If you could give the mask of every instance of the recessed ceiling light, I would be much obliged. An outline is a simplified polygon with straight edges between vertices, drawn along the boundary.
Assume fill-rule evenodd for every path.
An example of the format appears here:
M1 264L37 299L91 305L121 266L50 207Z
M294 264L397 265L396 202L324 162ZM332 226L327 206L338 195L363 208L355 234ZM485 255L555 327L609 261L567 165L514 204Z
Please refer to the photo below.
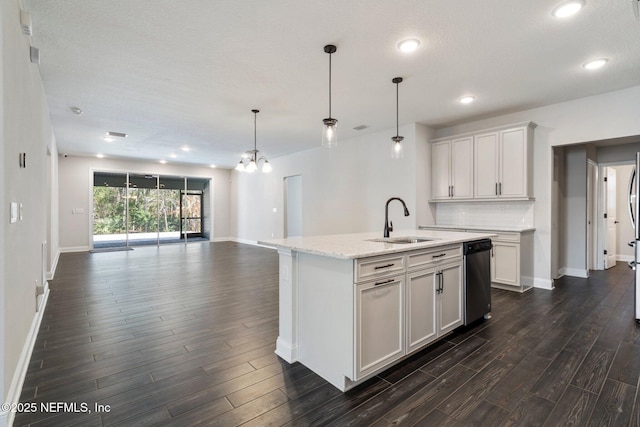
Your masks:
M585 4L583 0L570 0L572 1L565 2L559 5L553 9L552 14L555 17L559 18L563 18L571 16L575 14L583 8Z
M181 150L185 152L187 152L191 151L191 148L190 147L185 145L186 146L181 147Z
M175 153L171 153L170 156L172 158L177 158L177 155Z
M71 110L73 114L78 116L82 115L83 111L78 107L73 106L69 108Z
M460 98L459 97L459 102L463 104L469 104L475 101L476 98L473 96L467 95L469 96L464 96Z
M589 70L593 70L598 69L602 67L608 62L608 58L600 58L584 63L583 66L584 68Z
M114 140L115 139L109 136L105 136L104 138L103 136L103 140L107 142L113 142Z
M105 157L104 154L99 153L95 155L97 156L96 157L100 158L104 158Z
M408 53L415 51L420 45L420 41L418 39L412 38L410 39L405 39L398 43L398 49L403 52Z
M158 161L162 164L166 164L167 162L167 161L163 159L163 160Z
M211 164L210 167L212 168L216 168L216 165L215 164Z

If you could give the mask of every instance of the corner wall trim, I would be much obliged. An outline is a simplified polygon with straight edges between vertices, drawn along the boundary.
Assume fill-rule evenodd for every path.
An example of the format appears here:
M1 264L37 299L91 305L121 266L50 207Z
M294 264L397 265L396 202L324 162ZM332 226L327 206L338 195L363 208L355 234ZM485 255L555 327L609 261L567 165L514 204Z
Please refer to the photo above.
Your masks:
M76 247L69 247L59 248L59 253L65 253L82 252L86 252L90 251L90 247L88 246L80 246Z
M564 268L564 275L575 277L583 278L587 278L589 277L588 270L584 269Z
M53 260L52 261L51 270L47 272L47 280L53 280L54 278L61 251L58 249Z
M554 288L554 281L551 279L538 278L534 278L533 282L533 286L536 288L548 290L553 290Z
M14 372L10 386L6 396L7 398L5 403L12 404L18 404L31 357L40 326L45 310L50 291L49 287L45 285L45 291L37 311L34 317L23 347L18 363ZM15 416L15 412L2 411L0 414L0 425L3 425L3 421L6 420L6 425L12 426Z

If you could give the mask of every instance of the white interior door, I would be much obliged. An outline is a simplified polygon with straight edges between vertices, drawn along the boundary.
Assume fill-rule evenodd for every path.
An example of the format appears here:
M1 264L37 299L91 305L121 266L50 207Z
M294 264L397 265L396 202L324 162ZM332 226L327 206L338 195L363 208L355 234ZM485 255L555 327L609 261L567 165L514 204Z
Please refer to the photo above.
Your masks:
M605 192L605 206L606 240L605 248L606 252L605 259L605 270L616 265L616 249L617 245L616 238L617 234L616 191L616 170L607 166L605 173L606 173Z

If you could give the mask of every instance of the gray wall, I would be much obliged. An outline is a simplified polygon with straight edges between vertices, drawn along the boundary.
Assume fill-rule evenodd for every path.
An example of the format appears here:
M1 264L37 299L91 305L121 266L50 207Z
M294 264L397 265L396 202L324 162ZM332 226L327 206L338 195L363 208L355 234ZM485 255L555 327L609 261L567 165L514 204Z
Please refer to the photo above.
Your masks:
M36 316L35 287L42 282L42 245L49 237L52 241L48 243L56 248L56 233L46 228L48 224L57 229L57 214L47 218L50 184L47 180L47 167L54 173L56 166L47 156L47 150L55 157L57 153L44 93L37 66L29 61L29 38L23 35L20 28L18 1L1 1L0 6L2 59L0 92L2 97L0 132L0 159L2 166L0 182L1 209L0 218L0 327L0 349L2 356L0 367L0 402L14 401L21 369L29 361L20 358ZM13 224L9 223L8 214L10 202L23 203L23 219ZM27 168L19 168L18 153L27 153ZM1 414L0 425L6 424L7 414Z
M573 272L586 274L587 266L586 262L587 238L587 146L581 145L579 146L570 146L565 148L565 176L563 192L564 196L563 223L564 227L561 232L561 248L565 262L564 266L571 276Z

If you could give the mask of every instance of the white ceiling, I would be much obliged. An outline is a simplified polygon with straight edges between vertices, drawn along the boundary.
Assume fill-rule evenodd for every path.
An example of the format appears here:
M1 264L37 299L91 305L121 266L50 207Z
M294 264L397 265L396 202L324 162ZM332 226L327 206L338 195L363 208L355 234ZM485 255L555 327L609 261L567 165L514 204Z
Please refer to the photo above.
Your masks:
M395 128L395 76L405 77L400 89L400 123L419 122L437 128L485 117L583 97L640 84L640 23L634 16L631 0L586 0L586 6L578 15L561 21L550 14L560 0L392 0L194 0L186 1L164 0L22 0L23 8L31 14L33 25L32 44L41 50L40 69L60 153L84 155L99 153L114 156L234 167L243 151L253 148L253 107L262 110L257 119L258 150L272 158L320 145L322 119L328 116L328 55L322 49L329 42L339 47L333 57L333 117L338 118L339 142L358 135ZM401 38L416 37L423 41L419 50L409 56L395 48ZM609 57L608 66L597 71L583 70L582 63L597 57ZM128 133L127 139L106 143L101 137L108 131ZM477 97L475 104L459 105L457 99L466 93ZM72 105L84 110L80 117L71 112ZM179 150L184 144L192 148L189 153ZM367 125L366 130L356 131L353 127Z

